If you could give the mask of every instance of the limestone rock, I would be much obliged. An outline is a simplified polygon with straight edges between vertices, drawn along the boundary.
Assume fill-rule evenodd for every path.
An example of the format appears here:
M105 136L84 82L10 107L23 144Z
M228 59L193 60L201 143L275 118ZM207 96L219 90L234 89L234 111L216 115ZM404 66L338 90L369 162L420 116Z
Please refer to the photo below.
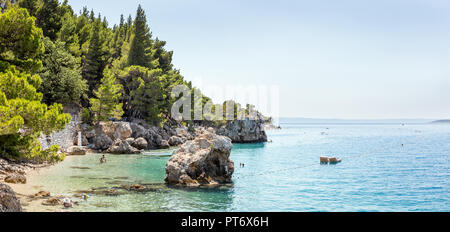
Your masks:
M108 152L106 153L119 154L139 154L140 152L141 151L132 146L125 140L119 140L105 152Z
M132 129L131 128L130 123L124 122L115 122L114 125L114 139L119 139L124 140L131 137L132 133Z
M34 194L34 197L50 197L50 192L46 191L39 191L38 193Z
M5 177L4 181L7 183L8 183L19 184L17 183L25 184L26 182L27 181L25 176L21 174L15 173L13 174L11 174Z
M241 120L236 120L227 122L226 126L221 127L217 130L217 134L225 136L231 138L233 142L238 143L250 143L263 142L267 142L267 136L265 130L265 120L260 116L254 119L247 117Z
M87 151L85 147L77 146L72 146L67 149L67 154L70 155L84 155L88 152Z
M171 136L168 142L171 146L177 146L183 143L182 139L180 137L176 136L172 136L172 138Z
M169 184L175 184L187 186L213 185L215 184L230 183L232 180L232 175L234 171L234 162L229 158L232 147L231 139L227 137L217 135L208 131L203 131L195 140L184 143L174 154L169 160L166 165L166 175L165 182Z
M61 205L62 204L62 200L58 197L52 197L42 202L42 205L53 206Z
M160 145L159 143L159 148L164 149L170 148L170 146L167 140L161 140Z
M20 201L17 198L13 190L9 186L4 184L0 184L0 212L22 212L22 209Z
M93 141L94 149L101 150L105 150L109 148L113 143L112 139L107 135L105 134L100 134L102 135L97 135L97 136L93 138Z
M132 130L132 135L130 135L134 138L145 137L147 130L146 132L146 128L136 123L130 123L130 126Z
M133 144L132 145L138 149L147 149L148 145L148 143L144 138L140 137L136 139L135 139Z

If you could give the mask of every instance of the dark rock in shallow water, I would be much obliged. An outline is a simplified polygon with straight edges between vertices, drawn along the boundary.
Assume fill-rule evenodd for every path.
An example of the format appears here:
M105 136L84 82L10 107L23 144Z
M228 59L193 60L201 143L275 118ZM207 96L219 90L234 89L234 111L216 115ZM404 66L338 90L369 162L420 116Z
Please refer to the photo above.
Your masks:
M18 183L25 184L26 182L27 181L25 176L21 174L15 173L10 175L9 175L5 177L4 181L7 183L12 183L16 184Z
M52 197L42 202L42 205L49 206L53 206L62 205L62 202L61 197Z
M38 193L34 194L34 197L42 198L43 197L50 197L50 192L46 191L39 191Z
M75 155L73 156L80 155L85 155L87 153L87 149L85 147L79 146L72 146L67 149L67 154L70 155Z
M74 169L87 170L92 168L86 167L72 166L70 168Z
M22 207L20 201L17 199L15 194L13 190L8 186L4 184L0 184L0 212L22 212Z

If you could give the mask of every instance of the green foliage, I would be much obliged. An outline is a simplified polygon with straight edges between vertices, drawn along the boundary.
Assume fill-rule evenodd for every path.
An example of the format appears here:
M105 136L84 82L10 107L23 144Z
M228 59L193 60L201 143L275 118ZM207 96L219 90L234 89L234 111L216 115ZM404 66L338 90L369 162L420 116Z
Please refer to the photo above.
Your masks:
M152 36L149 28L147 24L145 13L141 6L139 5L134 23L134 36L132 40L128 57L128 65L136 65L146 67L150 69L157 67L158 63L158 60L155 60L154 57L156 50L153 46Z
M39 11L42 6L43 2L39 0L20 0L18 3L19 7L27 9L30 15L35 16L36 16L38 11Z
M83 108L81 115L81 119L83 123L92 124L94 119L94 116L91 111L87 108Z
M35 26L35 19L29 15L28 10L15 7L12 7L0 15L0 72L6 70L11 65L15 65L19 69L29 72L34 72L40 69L42 65L41 61L37 59L44 51L44 46L41 40L42 36L42 30Z
M124 91L123 100L125 104L125 110L130 117L141 118L147 120L147 122L157 125L161 122L162 118L161 110L162 102L161 98L163 90L162 89L161 80L163 75L161 69L154 69L150 70L147 68L139 66L130 66L121 72L119 78L120 82L124 87Z
M55 104L49 107L45 104L41 103L42 95L35 90L41 82L39 76L23 73L12 68L0 74L0 156L4 156L13 157L19 159L35 159L39 161L44 158L50 158L58 156L54 151L42 151L37 138L41 133L48 134L54 131L63 129L71 119L70 115L62 114L62 106L59 104Z
M63 20L63 24L60 31L58 33L58 40L59 40L65 43L65 49L69 51L72 55L76 56L80 56L81 54L78 36L76 33L77 29L77 21L76 16L75 16L68 12L64 16L62 20Z
M105 121L111 118L121 119L121 117L124 113L122 109L122 103L119 102L121 95L122 86L120 84L116 84L116 78L114 73L109 69L105 69L104 76L101 81L102 83L99 88L95 93L96 98L90 98L91 110L94 115L95 121Z
M89 42L87 46L88 48L87 53L84 60L84 66L82 72L83 77L88 81L89 89L90 96L92 96L93 91L98 88L104 70L107 64L108 59L109 55L109 49L107 45L108 39L107 32L103 26L102 22L99 20L95 20L91 33Z
M62 20L65 13L65 8L61 7L58 0L42 0L42 7L37 11L36 16L37 21L36 22L38 27L42 28L44 35L52 39L52 40L56 40L58 32L59 32L62 26L63 20Z
M81 75L81 70L80 59L73 56L67 51L63 42L57 41L54 44L49 38L45 38L44 42L46 50L42 57L44 67L39 73L43 81L43 82L39 89L44 95L44 103L62 103L79 102L81 97L87 90L86 80L83 79Z

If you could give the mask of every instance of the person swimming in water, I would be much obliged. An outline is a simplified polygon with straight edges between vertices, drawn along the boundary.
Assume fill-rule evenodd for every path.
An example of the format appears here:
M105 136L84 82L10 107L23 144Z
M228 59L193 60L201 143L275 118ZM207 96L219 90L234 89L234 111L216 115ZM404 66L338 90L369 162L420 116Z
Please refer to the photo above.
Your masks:
M106 163L106 159L105 155L102 155L101 159L100 157L100 163Z

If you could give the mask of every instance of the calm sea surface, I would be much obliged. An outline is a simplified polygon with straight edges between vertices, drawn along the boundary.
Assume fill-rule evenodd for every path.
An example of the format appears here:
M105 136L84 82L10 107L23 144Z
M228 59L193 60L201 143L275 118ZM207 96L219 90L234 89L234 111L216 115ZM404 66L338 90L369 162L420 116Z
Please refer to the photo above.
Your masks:
M38 190L42 189L50 191L54 195L60 194L72 196L76 191L135 183L148 184L155 184L155 191L144 193L134 193L130 192L117 196L111 196L91 194L88 200L75 207L72 211L450 211L450 125L417 124L413 125L364 124L354 125L282 124L283 129L267 132L272 143L258 144L234 144L231 157L235 164L234 182L233 186L210 189L189 189L169 188L163 184L165 175L164 167L173 151L161 151L149 152L142 155L107 155L108 163L103 165L98 164L99 155L89 155L81 157L72 157L37 176L29 178L29 185ZM319 157L324 155L340 157L343 161L336 165L319 165ZM239 163L246 163L244 168L239 167Z

